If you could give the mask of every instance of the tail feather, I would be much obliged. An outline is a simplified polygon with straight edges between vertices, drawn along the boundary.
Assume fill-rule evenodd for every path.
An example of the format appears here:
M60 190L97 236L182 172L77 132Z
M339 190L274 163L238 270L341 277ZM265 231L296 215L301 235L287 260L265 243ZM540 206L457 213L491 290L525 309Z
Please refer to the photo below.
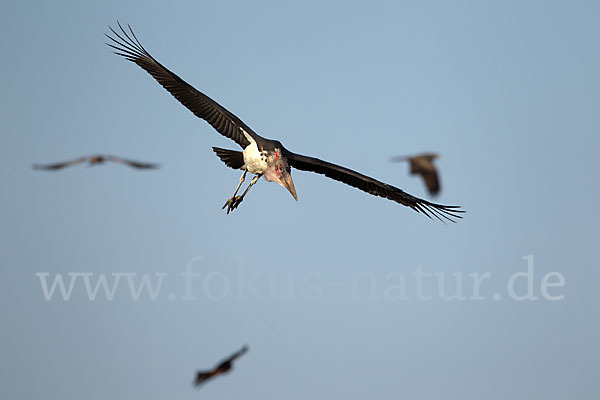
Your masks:
M233 169L241 169L244 164L245 164L242 152L214 147L213 146L213 150L222 161L229 167Z

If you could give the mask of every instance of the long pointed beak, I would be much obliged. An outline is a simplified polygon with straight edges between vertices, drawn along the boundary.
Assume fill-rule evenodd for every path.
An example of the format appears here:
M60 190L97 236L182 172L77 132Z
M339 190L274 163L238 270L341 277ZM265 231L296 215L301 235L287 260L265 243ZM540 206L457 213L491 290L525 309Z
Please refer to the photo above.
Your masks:
M296 201L298 201L297 195L291 175L292 174L286 173L285 172L280 179L281 184L289 191Z

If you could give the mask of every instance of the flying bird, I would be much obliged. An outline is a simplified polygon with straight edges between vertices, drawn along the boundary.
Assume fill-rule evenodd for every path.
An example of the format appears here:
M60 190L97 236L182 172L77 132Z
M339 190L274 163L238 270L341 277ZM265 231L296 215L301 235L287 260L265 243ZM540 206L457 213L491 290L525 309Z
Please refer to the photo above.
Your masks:
M248 348L245 344L242 349L237 352L233 354L228 358L224 360L220 363L213 369L208 371L199 371L196 373L196 377L194 381L194 386L199 387L215 376L228 373L232 369L234 361L248 351Z
M433 163L435 159L439 158L439 155L435 153L425 153L420 155L410 156L397 156L392 158L392 162L397 162L410 161L410 175L421 175L424 182L431 197L434 197L438 195L441 187L438 171Z
M86 162L91 166L102 164L106 162L114 162L123 164L138 169L154 169L159 168L158 164L140 162L126 159L119 157L107 155L93 155L91 156L86 156L67 161L50 164L46 164L42 165L36 164L32 167L35 169L46 170L59 170L69 166L71 166Z
M431 217L453 221L453 218L461 218L462 211L459 206L452 206L437 204L411 195L397 188L352 170L320 159L291 152L278 141L264 138L259 135L232 113L203 93L197 90L157 61L141 44L130 26L125 30L119 22L120 33L109 26L113 36L105 34L111 42L107 44L119 55L136 64L147 72L182 104L198 117L205 120L222 135L236 142L244 151L237 151L213 147L214 152L230 168L241 169L243 173L232 197L228 199L222 208L227 208L227 213L237 208L253 185L263 176L270 182L275 182L287 189L296 201L297 195L291 175L291 168L318 173L373 195L389 199ZM248 172L255 175L241 196L237 194Z

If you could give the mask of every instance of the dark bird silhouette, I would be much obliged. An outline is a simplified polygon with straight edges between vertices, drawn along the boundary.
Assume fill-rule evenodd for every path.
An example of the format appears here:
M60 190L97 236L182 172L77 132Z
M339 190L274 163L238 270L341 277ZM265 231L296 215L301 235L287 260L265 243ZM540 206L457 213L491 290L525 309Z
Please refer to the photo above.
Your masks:
M219 363L214 369L207 371L199 371L196 373L196 377L194 381L194 386L199 387L214 377L219 375L228 373L233 367L233 363L237 358L241 356L248 351L248 347L245 345L242 349L237 352L233 354L228 358Z
M107 44L115 50L115 54L119 55L136 64L147 72L182 104L198 117L205 120L222 135L231 139L241 146L244 151L237 151L218 148L213 148L218 157L230 168L241 169L243 173L233 196L227 200L223 208L227 207L227 213L238 207L251 187L263 176L270 182L275 182L287 189L297 201L297 196L291 175L291 168L318 173L366 192L373 195L389 199L430 217L434 216L439 219L461 218L459 206L450 206L437 204L415 197L397 188L347 168L315 158L294 153L286 149L279 141L266 139L256 133L236 116L219 104L187 83L156 60L140 43L129 25L127 31L119 24L120 32L109 27L114 36L106 35L111 42ZM248 171L255 176L241 196L237 195Z
M59 170L71 166L86 162L91 166L102 164L106 162L111 162L120 163L138 169L154 169L159 168L159 164L140 162L126 159L119 157L107 155L94 155L90 156L86 156L67 161L50 164L46 164L42 165L36 164L32 167L35 169L46 170Z
M438 171L433 163L435 159L439 158L439 155L435 153L425 153L420 155L410 156L399 156L391 158L393 162L397 162L410 161L410 175L421 175L424 182L430 195L434 197L439 194L441 187Z

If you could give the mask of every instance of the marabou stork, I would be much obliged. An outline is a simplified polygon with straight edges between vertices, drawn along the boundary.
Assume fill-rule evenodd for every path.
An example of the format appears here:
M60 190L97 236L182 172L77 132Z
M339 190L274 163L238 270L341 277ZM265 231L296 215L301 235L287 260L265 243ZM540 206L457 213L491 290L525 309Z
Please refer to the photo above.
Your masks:
M82 163L87 161L90 166L98 165L107 162L114 162L130 166L130 167L138 169L154 169L159 168L159 164L140 162L109 155L98 155L86 156L67 161L50 164L46 164L42 165L36 164L32 167L35 169L48 170L59 170L69 166L71 166Z
M222 208L227 207L227 213L235 209L241 203L251 187L263 176L269 181L278 183L289 191L297 201L296 191L291 176L291 168L318 173L371 194L389 199L431 217L444 218L453 222L452 218L461 218L459 206L450 206L433 203L408 194L400 189L344 167L315 158L294 153L286 149L279 141L266 139L256 133L236 116L215 101L194 88L161 64L143 47L128 24L128 32L119 23L120 33L109 26L114 36L106 35L112 43L106 43L119 55L136 64L147 72L182 104L198 117L206 121L221 134L233 140L243 148L243 152L217 148L213 148L218 157L229 167L244 170L233 196L229 198ZM248 172L256 175L241 196L237 194Z
M424 153L419 155L409 156L397 156L392 158L392 162L399 162L408 161L410 164L410 175L420 175L422 178L427 188L429 195L433 197L438 196L441 186L438 171L433 163L434 160L440 157L439 154L433 153Z
M248 347L245 345L242 349L237 352L233 354L228 358L219 363L214 369L207 371L199 371L196 373L196 377L194 381L194 386L199 387L215 376L227 373L232 369L233 365L233 361L248 351Z

